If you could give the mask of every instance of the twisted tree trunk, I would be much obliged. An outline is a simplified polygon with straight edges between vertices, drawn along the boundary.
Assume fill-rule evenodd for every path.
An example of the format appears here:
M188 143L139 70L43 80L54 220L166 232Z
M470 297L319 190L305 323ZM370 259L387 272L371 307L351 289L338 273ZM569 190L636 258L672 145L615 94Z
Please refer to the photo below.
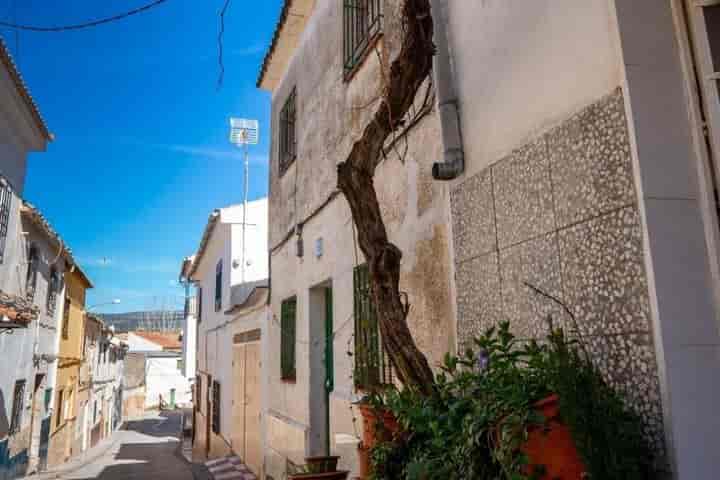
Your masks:
M421 86L431 73L435 48L433 42L433 23L429 0L405 0L402 10L403 35L400 53L392 62L380 104L371 121L365 128L362 136L354 145L347 159L338 166L338 187L348 201L358 233L358 242L368 262L372 294L377 313L383 345L401 382L408 388L427 394L434 392L434 377L426 357L416 346L407 323L407 312L402 303L399 288L400 268L402 253L399 248L389 241L386 228L381 215L377 194L373 182L375 170L382 157L383 146L391 134L400 127Z

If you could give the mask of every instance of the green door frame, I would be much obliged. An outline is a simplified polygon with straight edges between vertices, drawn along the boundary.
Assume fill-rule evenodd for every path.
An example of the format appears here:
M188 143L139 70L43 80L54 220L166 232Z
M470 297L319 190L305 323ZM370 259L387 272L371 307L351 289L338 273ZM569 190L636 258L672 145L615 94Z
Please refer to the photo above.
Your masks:
M330 439L330 394L334 389L334 349L333 343L334 339L333 330L333 292L331 287L326 288L325 301L326 312L325 319L325 378L326 428L326 432L327 436L326 440L327 450L326 455L330 455L331 444Z

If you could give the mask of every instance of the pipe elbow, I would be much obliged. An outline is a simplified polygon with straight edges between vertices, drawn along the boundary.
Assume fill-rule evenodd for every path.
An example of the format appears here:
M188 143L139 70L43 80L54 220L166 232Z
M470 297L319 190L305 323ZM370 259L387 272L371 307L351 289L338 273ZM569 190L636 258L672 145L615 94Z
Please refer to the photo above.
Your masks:
M462 174L464 170L464 155L461 148L445 152L445 158L443 162L437 162L432 165L432 175L435 180L446 181L454 180Z

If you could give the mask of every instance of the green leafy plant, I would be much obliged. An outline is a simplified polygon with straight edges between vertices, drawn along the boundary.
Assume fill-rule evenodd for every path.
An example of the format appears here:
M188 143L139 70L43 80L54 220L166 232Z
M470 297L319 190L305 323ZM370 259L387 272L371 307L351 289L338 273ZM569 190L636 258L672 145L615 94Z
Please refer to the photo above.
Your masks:
M461 357L446 355L441 371L436 377L437 391L432 396L421 395L409 390L388 389L374 398L378 408L388 408L397 418L404 433L390 442L379 442L370 455L376 480L478 479L505 479L514 480L538 478L543 474L543 466L528 468L529 461L520 448L527 441L529 429L543 426L547 420L532 407L535 403L553 393L560 395L560 415L571 431L592 479L652 479L649 461L650 455L645 443L639 418L625 406L620 397L604 381L578 342L569 340L562 331L553 330L543 342L521 342L510 333L508 322L489 329Z

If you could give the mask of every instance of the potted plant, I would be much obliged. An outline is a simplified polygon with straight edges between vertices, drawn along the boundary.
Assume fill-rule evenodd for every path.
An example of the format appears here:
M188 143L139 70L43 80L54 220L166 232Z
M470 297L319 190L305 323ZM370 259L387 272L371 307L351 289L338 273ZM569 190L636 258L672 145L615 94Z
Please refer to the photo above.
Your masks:
M305 457L306 464L302 465L295 465L289 462L287 463L288 479L291 480L346 480L350 471L337 471L338 456L317 456L315 457Z
M627 408L619 394L609 387L592 363L581 342L569 339L562 330L553 329L543 342L517 340L510 332L508 322L489 329L461 356L447 356L436 379L436 393L430 396L417 394L409 390L387 390L381 397L385 407L393 412L403 433L390 439L378 437L370 454L374 480L420 480L437 478L487 480L506 479L579 480L583 478L642 480L653 478L649 453L639 417Z

